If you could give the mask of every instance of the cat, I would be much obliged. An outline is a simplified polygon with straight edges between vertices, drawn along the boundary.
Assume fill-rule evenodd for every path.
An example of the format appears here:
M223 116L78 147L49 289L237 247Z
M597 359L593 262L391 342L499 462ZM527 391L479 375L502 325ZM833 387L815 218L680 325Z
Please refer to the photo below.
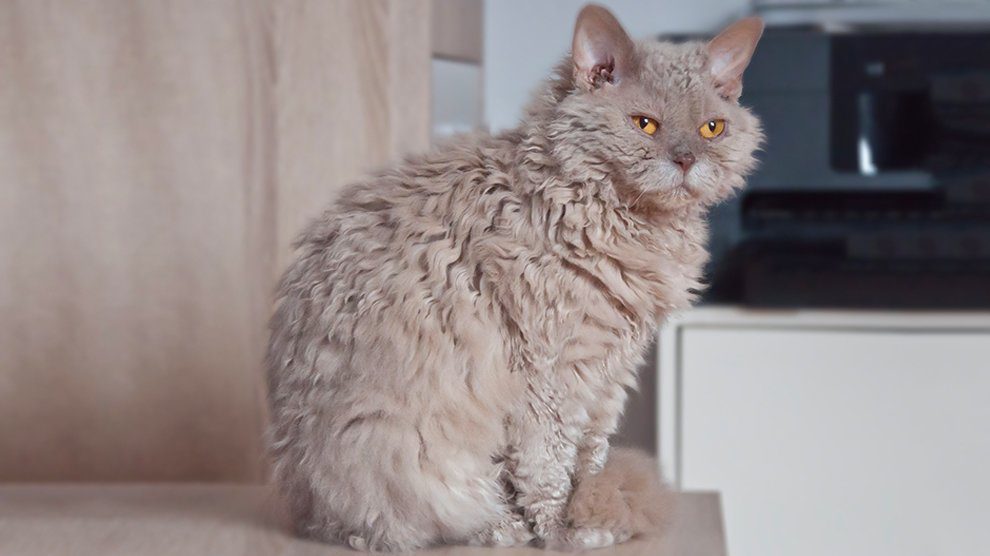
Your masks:
M659 528L669 514L655 464L641 455L608 448L645 351L660 322L695 299L706 257L706 210L743 185L763 136L758 119L738 103L742 76L764 27L758 18L741 19L708 43L633 42L608 10L589 4L577 17L571 53L530 103L519 127L495 136L477 134L437 148L345 189L329 209L306 229L297 244L298 254L280 283L267 360L271 419L269 445L274 473L300 534L365 550L408 550L444 542L503 546L531 544L568 550L606 546Z

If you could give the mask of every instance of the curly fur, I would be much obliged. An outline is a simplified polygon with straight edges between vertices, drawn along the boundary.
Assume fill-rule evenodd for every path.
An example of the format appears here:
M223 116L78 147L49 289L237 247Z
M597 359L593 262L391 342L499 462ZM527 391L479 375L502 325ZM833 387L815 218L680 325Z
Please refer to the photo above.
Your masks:
M511 545L529 542L568 548L602 546L642 532L661 520L663 507L648 499L655 481L643 476L650 464L639 456L608 455L608 437L616 430L627 395L655 328L669 313L688 306L699 289L706 242L705 210L742 184L761 136L757 119L719 91L709 72L706 45L641 42L628 52L621 73L585 82L569 58L533 101L520 127L498 136L467 136L348 188L300 237L297 258L281 280L267 361L271 412L270 445L275 474L301 533L370 550L406 550L441 542ZM707 143L697 137L698 124L716 115L728 121L726 136ZM655 113L662 130L651 138L636 127L629 114ZM698 161L684 174L670 161L671 148L692 148Z

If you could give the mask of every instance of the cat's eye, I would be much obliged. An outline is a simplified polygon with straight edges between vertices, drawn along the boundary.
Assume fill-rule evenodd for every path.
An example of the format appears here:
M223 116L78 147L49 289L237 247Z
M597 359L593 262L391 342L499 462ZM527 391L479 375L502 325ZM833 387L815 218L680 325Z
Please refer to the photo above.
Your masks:
M712 119L705 123L699 128L699 132L702 137L706 139L712 139L721 135L725 129L725 119Z
M659 123L654 119L644 116L633 116L632 118L635 124L645 133L650 136L654 135L659 128Z

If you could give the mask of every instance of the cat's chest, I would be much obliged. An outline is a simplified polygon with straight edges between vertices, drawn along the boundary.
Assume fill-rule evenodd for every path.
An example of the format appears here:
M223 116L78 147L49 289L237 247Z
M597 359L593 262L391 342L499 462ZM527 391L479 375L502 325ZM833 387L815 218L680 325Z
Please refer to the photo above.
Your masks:
M582 371L593 371L590 378L602 376L604 381L629 380L625 373L633 371L660 324L672 313L688 307L701 287L699 280L707 255L703 245L703 228L669 229L648 246L636 246L628 257L636 257L634 265L612 257L586 260L583 264L563 261L560 270L564 279L559 282L560 289L568 293L558 300L559 315L565 316L566 325L560 327L558 360L565 366L580 366Z
M644 346L644 338L652 335L653 320L644 313L640 313L617 299L616 294L603 288L599 282L586 279L575 279L568 282L570 288L566 299L561 299L555 312L560 317L557 337L551 347L558 369L566 369L578 375L581 383L593 386L622 378L616 375L634 366L634 362Z
M671 231L649 245L635 245L623 253L624 257L605 256L581 263L563 263L564 271L569 274L572 291L573 311L581 315L576 320L583 326L602 326L617 333L633 333L645 327L653 327L667 318L671 313L688 307L701 287L700 279L707 256L702 239L692 234Z

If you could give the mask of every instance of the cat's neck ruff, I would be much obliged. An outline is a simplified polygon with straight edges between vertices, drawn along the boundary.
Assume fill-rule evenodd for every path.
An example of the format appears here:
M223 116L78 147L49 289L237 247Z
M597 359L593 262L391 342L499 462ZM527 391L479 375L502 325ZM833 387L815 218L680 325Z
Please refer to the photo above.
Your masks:
M534 125L514 135L516 149L513 180L527 207L533 229L539 230L550 251L560 257L566 267L605 287L609 284L622 284L611 288L610 297L643 325L651 324L664 314L689 306L703 287L700 281L701 270L707 258L707 230L704 207L693 206L670 209L647 203L638 204L626 196L617 171L605 162L581 161L587 166L580 168L559 159L546 135ZM655 303L641 303L643 299L655 300Z

